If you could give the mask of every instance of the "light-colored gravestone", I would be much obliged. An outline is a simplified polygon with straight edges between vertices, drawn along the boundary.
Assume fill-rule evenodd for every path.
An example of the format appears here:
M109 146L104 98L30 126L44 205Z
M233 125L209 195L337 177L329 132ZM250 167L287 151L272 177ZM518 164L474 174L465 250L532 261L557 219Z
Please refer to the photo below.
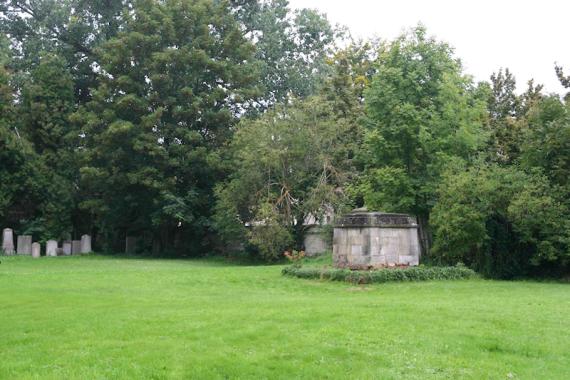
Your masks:
M405 214L394 214L375 212L367 212L363 210L355 210L338 219L334 229L333 246L333 262L336 267L355 269L365 269L398 266L414 266L419 264L420 250L418 231L418 226L415 218Z
M73 240L71 243L72 247L71 252L73 255L79 255L81 252L81 241L79 240Z
M31 252L32 236L30 235L18 235L17 240L17 254L20 255L30 255L33 253Z
M46 244L46 256L50 256L54 257L57 256L58 244L59 243L55 240L48 240Z
M62 246L63 254L64 255L68 256L72 254L72 242L70 241L64 241Z
M36 242L34 242L31 247L32 249L32 257L37 258L39 258L41 255L41 247L40 243Z
M92 252L91 243L91 236L89 235L83 235L81 238L81 247L80 251L83 255L84 254Z
M135 253L136 251L137 246L138 242L138 237L131 236L127 236L126 239L125 252L128 253Z
M15 251L13 236L13 230L9 228L5 228L3 231L2 248L2 252L6 255L12 255L16 252Z

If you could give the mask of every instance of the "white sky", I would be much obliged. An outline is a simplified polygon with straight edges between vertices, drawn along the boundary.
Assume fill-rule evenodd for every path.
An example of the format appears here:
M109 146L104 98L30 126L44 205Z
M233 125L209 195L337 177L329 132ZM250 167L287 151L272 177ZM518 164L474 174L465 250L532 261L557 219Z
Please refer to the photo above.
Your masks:
M347 26L355 38L379 37L384 40L392 38L421 21L427 28L429 34L448 43L455 48L456 55L462 60L465 72L474 76L475 80L488 80L489 76L501 67L508 67L517 79L518 91L524 91L527 80L534 78L536 83L544 83L546 92L567 93L557 80L554 70L554 61L564 67L566 74L570 75L570 0L543 0L539 1L519 0L470 0L395 0L391 1L357 0L289 0L292 8L315 8L327 14L331 22Z

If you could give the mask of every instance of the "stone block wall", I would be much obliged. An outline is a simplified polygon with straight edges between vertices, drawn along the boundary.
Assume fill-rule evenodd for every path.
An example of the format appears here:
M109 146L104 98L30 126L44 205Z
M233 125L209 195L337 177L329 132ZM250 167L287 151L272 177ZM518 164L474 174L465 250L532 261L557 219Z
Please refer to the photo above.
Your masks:
M343 268L364 269L394 266L412 266L419 265L420 253L420 246L417 225L412 218L398 214L386 214L374 213L374 215L353 214L341 220L341 224L334 227L333 248L333 262L336 267Z
M330 250L331 248L330 241L325 234L326 234L326 230L319 226L312 226L307 229L304 238L304 249L307 256L316 256Z

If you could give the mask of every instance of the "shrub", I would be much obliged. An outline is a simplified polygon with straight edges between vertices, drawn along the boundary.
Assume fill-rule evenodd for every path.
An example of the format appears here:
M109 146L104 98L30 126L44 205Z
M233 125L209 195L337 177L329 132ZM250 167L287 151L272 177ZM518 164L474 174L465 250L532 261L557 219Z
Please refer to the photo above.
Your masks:
M493 165L480 164L466 171L450 172L446 174L438 191L439 199L432 212L430 222L434 232L434 244L430 254L430 259L437 264L446 265L458 262L462 262L486 276L507 279L529 275L554 264L567 268L570 261L570 224L567 218L568 210L558 198L555 190L540 172L525 172L515 168L504 168Z
M391 282L414 281L445 280L453 280L466 279L476 277L476 273L472 270L462 265L451 267L430 267L390 268L368 271L353 271L346 269L324 268L301 268L293 266L287 267L282 270L283 275L291 276L304 279L318 279L336 281L344 281L357 284L380 283Z

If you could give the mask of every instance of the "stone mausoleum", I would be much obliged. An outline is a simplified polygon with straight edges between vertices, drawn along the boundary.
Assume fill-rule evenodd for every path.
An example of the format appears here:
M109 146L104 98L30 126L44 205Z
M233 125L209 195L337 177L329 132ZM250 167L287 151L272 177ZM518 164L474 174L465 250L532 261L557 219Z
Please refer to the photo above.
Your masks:
M333 246L333 262L335 267L355 269L368 269L395 266L414 266L419 264L420 250L417 221L414 217L404 214L400 214L376 212L369 212L365 210L356 210L337 219L334 227Z

